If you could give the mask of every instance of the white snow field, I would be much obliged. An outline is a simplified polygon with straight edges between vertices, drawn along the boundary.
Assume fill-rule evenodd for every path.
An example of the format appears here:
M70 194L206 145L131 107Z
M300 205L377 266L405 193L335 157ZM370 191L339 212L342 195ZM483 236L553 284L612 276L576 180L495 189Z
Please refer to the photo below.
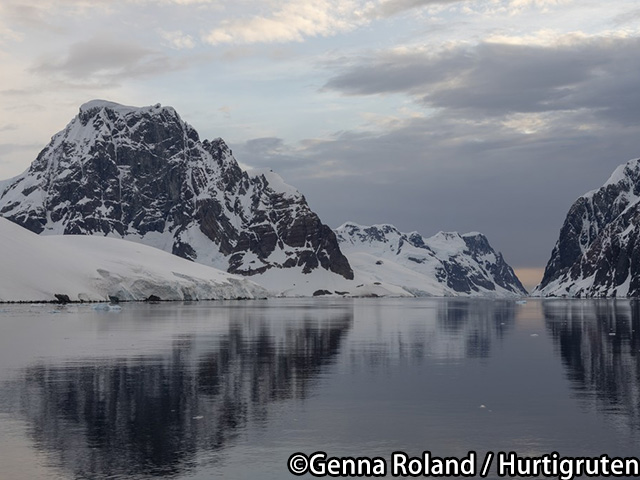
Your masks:
M288 297L309 297L320 291L325 291L324 295L364 297L413 297L411 293L399 286L392 284L385 279L379 279L366 274L360 275L352 263L355 275L353 280L346 279L340 275L321 269L316 269L310 274L303 273L301 267L282 269L270 269L264 273L251 278L269 290L272 295Z
M357 282L368 284L382 282L415 296L469 296L503 298L522 296L526 293L511 269L504 261L500 254L492 250L484 236L477 232L462 234L455 232L441 232L427 239L416 232L403 233L390 224L363 226L350 221L335 229L342 252L347 256ZM466 290L456 290L449 285L448 278L457 272L469 284ZM466 242L481 244L480 248L472 249Z
M39 236L5 219L0 217L0 302L19 301L56 301L55 294L68 295L72 301L107 301L111 295L124 301L145 300L153 294L163 300L194 300L254 298L267 296L268 292L257 284L242 277L230 274L211 267L189 261L152 247L114 238L91 236Z

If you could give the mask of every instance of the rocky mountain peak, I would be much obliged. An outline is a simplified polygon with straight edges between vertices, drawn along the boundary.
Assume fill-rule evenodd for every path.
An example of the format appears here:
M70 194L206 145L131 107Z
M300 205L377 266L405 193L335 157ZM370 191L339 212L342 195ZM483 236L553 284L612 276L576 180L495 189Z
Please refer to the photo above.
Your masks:
M267 171L250 173L241 169L228 146L221 138L201 141L195 129L182 120L174 108L157 105L138 108L95 99L81 106L78 114L64 130L55 135L26 172L0 185L0 214L39 234L77 234L116 236L158 247L188 259L235 273L254 275L273 269L299 269L304 275L321 268L346 278L353 278L353 273L346 258L342 255L334 234L309 207L304 197L275 174Z
M564 296L640 296L640 259L637 253L640 243L640 159L634 159L618 167L602 187L591 191L578 198L570 208L560 232L559 238L553 250L541 283L536 289L536 293L543 295Z
M492 253L493 249L489 243L489 241L486 236L478 232L473 232L462 235L461 237L467 246L470 251L478 255L484 255Z

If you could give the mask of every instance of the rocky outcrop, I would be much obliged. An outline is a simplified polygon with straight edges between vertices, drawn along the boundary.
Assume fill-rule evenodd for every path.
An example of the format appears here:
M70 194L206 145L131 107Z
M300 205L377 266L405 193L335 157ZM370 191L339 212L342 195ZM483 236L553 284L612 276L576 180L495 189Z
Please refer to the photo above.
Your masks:
M602 187L579 197L569 210L541 282L534 293L545 296L600 297L640 297L640 160L632 160L616 169L607 182Z
M304 274L323 269L348 279L354 278L351 267L341 252L334 234L309 207L303 195L269 171L249 173L241 169L223 139L201 141L196 131L181 119L173 108L158 105L140 108L128 107L106 101L92 101L82 106L78 114L63 131L55 135L25 173L0 184L0 215L39 234L70 234L115 236L154 246L191 260L241 275L257 275L272 269L298 268Z

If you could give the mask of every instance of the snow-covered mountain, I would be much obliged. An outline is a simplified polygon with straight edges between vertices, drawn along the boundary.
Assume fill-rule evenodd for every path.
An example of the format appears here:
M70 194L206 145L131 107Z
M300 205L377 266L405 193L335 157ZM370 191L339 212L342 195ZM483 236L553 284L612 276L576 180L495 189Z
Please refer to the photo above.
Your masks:
M433 295L438 296L487 296L498 297L526 295L526 291L511 268L504 260L501 254L494 251L485 236L479 233L460 234L441 232L429 238L425 238L418 233L402 233L391 225L362 226L349 221L335 230L340 246L355 271L356 277L373 282L377 280L399 286L417 296Z
M605 297L640 297L640 158L619 166L603 186L578 198L569 210L541 282L533 294L546 296Z
M441 233L427 240L417 234L403 234L390 226L362 227L349 223L338 229L341 245L332 230L321 222L300 193L271 171L243 172L223 139L201 141L196 131L181 119L173 108L158 105L138 108L95 99L81 106L79 113L64 130L55 135L27 170L19 176L0 182L0 215L43 236L76 235L121 238L157 248L204 265L247 276L279 295L347 294L352 295L520 295L526 292L500 254L494 252L483 235ZM359 269L355 276L349 261ZM348 251L350 261L340 250ZM73 239L81 244L86 239Z
M258 275L274 270L285 270L288 274L271 276L289 284L304 274L320 271L326 278L353 279L353 273L347 260L341 252L334 234L309 207L303 195L272 172L249 173L242 170L222 139L200 141L197 131L181 119L173 108L159 105L137 108L99 100L81 105L79 113L64 130L55 135L24 174L0 183L0 215L39 234L76 234L119 237L156 247L190 260L240 275Z
M15 301L56 301L56 294L68 296L71 301L108 301L110 296L123 300L145 300L152 296L165 300L193 300L267 297L267 290L245 278L189 261L155 248L118 239L92 236L39 236L6 219L0 218L0 263L1 267L0 284L0 302Z

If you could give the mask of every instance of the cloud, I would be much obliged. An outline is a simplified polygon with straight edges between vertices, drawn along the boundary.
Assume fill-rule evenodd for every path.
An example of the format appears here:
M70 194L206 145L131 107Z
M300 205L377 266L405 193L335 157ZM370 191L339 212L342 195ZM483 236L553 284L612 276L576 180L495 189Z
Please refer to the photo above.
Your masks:
M193 5L217 4L218 0L164 0L169 3L173 3L179 5L184 5L186 6Z
M0 47L3 47L6 43L13 42L19 42L24 39L24 35L8 25L7 21L6 6L0 5L0 14L3 14L0 17Z
M509 0L509 7L513 9L513 8L520 9L532 7L541 8L543 9L555 6L559 6L573 3L575 0Z
M279 139L262 139L233 150L241 161L275 168L287 181L300 189L325 221L334 226L348 220L369 223L394 222L402 230L416 230L428 235L440 230L483 231L513 266L536 267L545 264L568 208L579 195L602 184L617 165L640 155L640 126L636 123L640 102L637 80L640 76L640 58L634 54L640 46L638 38L576 37L542 45L527 45L486 42L476 45L459 45L430 52L397 49L340 61L324 89L362 98L363 105L370 105L369 96L405 94L415 107L404 112L406 104L398 104L397 112L384 115L363 113L363 125L291 145Z
M195 47L195 42L192 36L184 33L178 30L179 31L161 31L161 36L169 43L172 48L180 50L183 49L191 49Z
M622 25L637 22L640 18L640 8L636 8L618 15L614 19L614 23L617 25Z
M12 24L35 29L49 31L56 33L61 33L65 30L58 26L52 25L47 17L47 11L44 9L36 5L30 5L26 3L22 3L18 4L8 4L2 9L5 16L10 19Z
M261 154L269 154L278 153L282 151L284 144L283 139L275 137L264 137L262 138L252 139L245 142L245 148L248 153L253 153L258 152Z
M634 85L640 76L640 57L634 54L640 47L640 38L604 38L598 37L546 46L536 46L487 42L472 46L461 45L434 53L394 51L387 52L343 66L325 85L324 89L335 90L348 95L373 95L393 93L406 93L427 107L448 109L473 118L501 116L519 113L532 113L562 111L574 111L585 108L599 112L609 118L627 122L640 107L640 95Z
M523 129L486 119L462 119L442 111L422 118L406 118L394 127L383 130L344 131L324 138L289 146L278 139L265 139L251 143L247 149L234 147L234 153L239 160L257 166L269 166L302 191L324 221L335 227L348 219L366 224L391 222L405 230L417 230L426 235L435 234L438 230L483 231L513 266L542 266L547 260L567 210L576 197L602 184L617 165L640 154L637 143L640 128L632 123L627 129L615 124L601 124L598 130L582 130L581 124L601 123L588 112L565 113L553 111L540 120L546 127Z
M212 30L204 37L204 41L212 45L225 44L241 44L264 43L300 42L307 37L328 36L353 29L359 24L358 3L354 1L326 0L319 0L315 2L309 2L302 0L291 0L268 16L254 16L250 18L225 20L219 27Z
M311 160L307 159L297 153L298 148L285 144L283 139L275 137L262 137L248 140L242 143L232 145L233 152L235 157L244 164L254 168L270 168L276 171L281 172L285 171L290 172L303 168L308 167Z
M5 143L0 143L0 155L6 155L10 153L25 151L34 151L37 149L41 149L43 145L35 144L27 144Z
M123 79L143 76L163 74L184 67L184 59L177 61L167 55L156 50L133 44L129 42L119 41L104 37L96 37L89 40L77 42L70 46L67 54L57 58L40 60L32 69L35 73L59 75L75 84L80 82L89 84L111 86L116 85Z
M436 5L442 5L452 3L461 3L468 2L471 0L384 0L372 7L370 15L376 17L390 17L413 9Z
M470 0L378 0L374 1L352 0L320 0L313 2L302 0L289 0L269 14L256 15L244 18L224 19L219 26L210 30L203 38L204 42L212 45L299 42L311 37L327 37L350 31L368 24L374 19L390 17L409 10L434 5L442 5L465 2Z

